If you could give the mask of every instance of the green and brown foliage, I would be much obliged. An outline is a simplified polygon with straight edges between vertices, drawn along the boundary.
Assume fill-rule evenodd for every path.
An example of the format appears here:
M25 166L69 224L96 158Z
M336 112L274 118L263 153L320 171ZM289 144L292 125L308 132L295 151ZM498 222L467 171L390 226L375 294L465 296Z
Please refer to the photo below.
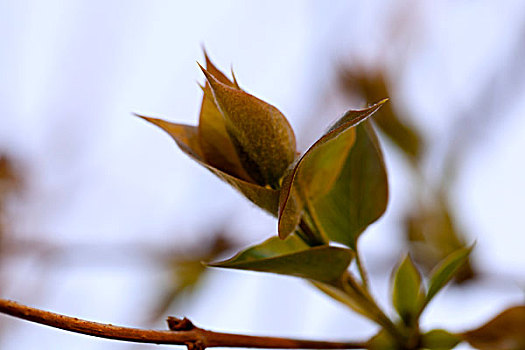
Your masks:
M393 270L390 286L390 310L386 310L374 299L366 269L360 258L359 239L365 231L385 213L388 202L388 177L381 147L372 122L404 153L416 174L425 153L425 142L418 132L403 120L388 101L388 89L383 74L368 76L346 72L345 87L360 94L370 104L367 108L348 111L331 125L323 135L302 154L297 151L294 131L283 114L275 107L241 89L236 79L228 79L205 54L206 68L201 67L205 80L198 126L185 125L145 116L138 116L166 131L183 152L234 188L253 203L276 218L276 233L271 238L247 248L225 261L214 261L236 245L219 234L198 252L185 258L170 260L170 267L175 279L157 309L157 316L163 313L174 299L197 285L208 267L247 270L272 273L302 278L330 297L377 325L379 329L369 340L344 343L307 341L211 332L195 326L188 320L169 319L172 332L148 331L99 324L62 316L0 300L0 311L18 317L77 332L121 340L186 345L190 350L213 346L299 348L362 348L380 350L452 349L463 341L480 350L525 350L525 306L514 306L477 329L454 333L443 329L422 329L420 320L427 307L439 292L454 279L461 281L474 276L468 260L475 245L469 245L456 227L445 189L441 187L405 218L405 230L411 251L401 257ZM0 200L16 185L13 169L5 158L0 157ZM0 202L0 244L3 232L2 200Z
M415 130L402 122L385 98L388 94L384 81L380 75L372 79L347 75L347 84L361 87L367 101L373 105L365 109L348 111L328 129L326 133L300 156L296 150L294 133L284 116L273 106L249 94L218 70L206 55L206 68L202 68L206 81L198 126L183 125L147 117L142 117L165 130L184 152L236 189L251 201L278 219L276 236L240 252L229 260L208 264L213 267L240 269L283 274L306 279L327 295L341 302L381 327L380 332L365 344L369 349L451 349L463 340L480 349L523 349L523 337L518 334L523 327L523 307L508 310L486 325L476 330L457 334L440 329L422 331L418 321L430 302L459 272L468 275L468 258L474 246L465 246L463 238L453 229L445 199L437 197L438 211L423 210L406 220L410 241L424 243L426 249L437 251L431 260L416 260L426 268L421 271L410 255L405 255L394 270L392 284L392 306L398 316L391 317L376 303L369 289L366 272L359 259L358 241L361 234L385 212L388 199L388 180L380 145L369 119L373 118L382 131L405 153L415 169L424 152L424 142ZM347 269L353 263L358 265L359 277ZM511 324L504 332L496 330L502 324ZM437 234L426 234L430 227L435 227Z

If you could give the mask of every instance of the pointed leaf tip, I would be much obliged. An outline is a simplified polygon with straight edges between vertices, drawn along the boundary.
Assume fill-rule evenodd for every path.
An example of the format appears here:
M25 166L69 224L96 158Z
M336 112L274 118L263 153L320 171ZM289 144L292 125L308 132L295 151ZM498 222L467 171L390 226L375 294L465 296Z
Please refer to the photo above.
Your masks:
M474 243L470 246L459 249L449 255L435 267L431 273L427 294L421 307L424 308L445 285L451 280L461 267L467 260L475 245Z
M295 159L295 136L290 125L282 113L275 107L241 90L221 82L208 71L200 66L208 82L218 109L224 118L227 132L234 145L243 167L254 181L261 185L269 185L273 188L278 188L280 179L289 165Z
M159 127L171 136L177 144L181 150L193 159L243 194L247 198L254 203L274 216L277 215L278 205L278 191L267 188L241 179L231 175L217 168L206 161L199 141L197 127L186 125L173 123L159 119L137 115L141 118Z
M421 280L421 276L409 255L407 254L399 264L394 275L392 290L392 302L398 314L406 325L410 327L416 323L420 304L424 295Z
M150 122L151 119L155 119L150 117L149 117L141 115L141 114L136 113L132 113L133 116L136 117L137 117L146 121Z
M246 171L242 165L234 145L226 129L225 120L216 103L210 84L206 82L203 89L203 96L199 118L199 124L198 128L199 134L199 142L206 160L211 165L231 175L249 182L254 182ZM230 83L224 75L222 79ZM218 70L214 68L217 73L222 75Z
M206 68L205 68L201 65L199 61L196 61L197 64L206 77L207 80L208 78L209 72L207 72Z
M239 85L235 74L233 69L233 65L231 68L231 73L233 81L234 86L238 89L241 90L240 86Z
M326 246L319 246L312 248L308 247L303 241L294 235L285 240L281 240L277 237L273 237L259 244L245 250L239 253L230 259L222 262L209 264L208 266L275 273L304 278L329 283L339 278L345 272L353 257L352 251L343 248Z
M352 117L345 120L348 113L304 154L291 173L284 178L280 196L279 235L284 238L295 229L306 209L323 237L328 240L338 242L355 249L359 235L385 212L388 200L388 184L386 170L377 138L368 120L358 125L354 122L363 115L368 116L373 108L354 112ZM302 167L304 172L305 176L300 176Z
M280 238L285 238L293 232L299 223L304 209L317 221L321 222L323 218L315 219L316 215L313 206L316 201L331 191L336 182L341 180L340 174L346 161L350 158L356 138L356 129L357 125L375 113L387 99L383 99L375 105L359 110L351 110L347 112L329 128L327 132L308 149L286 176L283 182L280 198L280 209L278 229ZM325 237L330 237L330 230L326 230L320 234ZM318 225L318 229L323 229L322 225ZM334 240L342 243L341 240L335 239ZM341 219L346 221L346 217ZM361 162L361 156L358 161Z
M227 87L233 88L233 83L219 70L215 67L211 61L207 62L206 68L204 67L197 61L199 67L205 76L207 83L212 87L212 91L218 87L218 84L223 85Z
M388 98L386 98L368 107L363 109L353 110L349 110L329 128L327 134L341 128L355 127L362 122L366 120L377 112L388 100Z
M205 57L206 71L210 74L220 82L231 87L237 87L235 83L230 80L223 72L216 67L212 61L204 48L203 47L203 52Z

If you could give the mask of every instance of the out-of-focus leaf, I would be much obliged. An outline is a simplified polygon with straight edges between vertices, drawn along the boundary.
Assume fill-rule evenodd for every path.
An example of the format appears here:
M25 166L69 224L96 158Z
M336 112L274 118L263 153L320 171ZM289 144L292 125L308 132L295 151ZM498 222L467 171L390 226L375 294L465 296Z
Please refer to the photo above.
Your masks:
M19 170L16 163L16 160L5 154L0 154L0 257L5 249L4 244L4 239L8 234L10 220L8 219L9 214L7 209L9 201L15 196L20 195L24 188L24 179L23 174Z
M466 246L463 237L464 236L458 229L444 195L439 195L433 203L420 205L411 212L405 221L405 230L408 242L415 261L428 271L453 252ZM459 282L465 281L474 277L475 273L469 261L467 261L460 269L454 277L454 281Z
M311 211L310 204L330 191L338 178L355 141L355 126L376 112L386 101L386 99L366 109L349 111L341 118L316 142L308 149L284 179L280 197L279 220L279 236L284 239L295 230L300 221L304 210ZM315 214L310 212L311 216Z
M160 291L161 295L157 298L156 303L151 315L151 320L157 320L163 317L168 310L184 296L192 293L202 279L203 279L206 272L205 266L202 265L201 261L191 260L183 260L181 261L177 261L173 264L170 279L165 287Z
M383 69L366 69L365 67L353 66L340 71L341 85L347 93L353 96L360 96L368 102L374 101L378 98L391 97L393 101L379 110L374 117L374 122L380 129L414 164L419 162L424 155L425 141L422 136L414 126L410 124L401 109L396 108L395 96L391 95L391 86ZM453 218L447 204L438 199L429 205L434 208L426 208L423 212L419 207L412 211L406 222L406 226L410 247L414 260L427 271L452 252L464 246L463 240L464 234L460 232L451 218ZM466 262L456 276L454 281L459 282L466 281L476 275L469 262ZM417 167L413 167L415 173L421 170Z
M273 237L267 240L262 243L245 250L228 260L221 262L209 264L209 266L266 272L288 275L324 282L332 282L338 279L345 272L353 257L352 250L337 247L321 246L310 248L296 236L292 236L285 240L281 240L277 237Z
M420 274L409 255L406 255L398 267L394 275L392 291L392 302L397 312L403 321L407 326L412 326L417 322L417 318L424 293L422 289L421 278Z
M211 88L216 103L224 118L227 131L240 159L241 163L252 179L261 185L269 185L275 188L279 188L279 182L285 171L294 160L296 151L295 137L292 128L282 113L275 107L237 88L222 83L207 71L201 67Z
M448 350L452 349L458 345L461 341L460 337L456 335L441 329L436 329L426 333L421 336L421 348L431 350Z
M375 336L368 340L367 345L367 349L372 350L401 350L393 338L386 331L382 330L375 335Z
M212 239L207 241L208 244L200 244L197 249L190 248L179 255L171 257L167 260L168 267L171 273L167 282L161 290L162 294L158 299L158 303L153 312L151 320L156 320L164 316L170 307L177 302L183 297L190 296L207 274L208 271L201 261L209 261L215 259L226 251L232 248L234 244L224 236L223 232L218 232Z
M19 172L13 159L6 155L0 153L0 201L5 199L5 196L11 193L15 193L22 189L23 185L23 181L22 174Z
M461 337L477 349L484 350L521 350L525 349L525 304L507 309L486 324L477 329L463 333Z
M321 291L335 300L345 305L351 309L355 312L369 319L374 320L376 316L362 304L359 300L357 296L351 294L352 291L347 292L330 284L315 281L311 281L312 284Z
M382 110L374 120L383 133L413 161L417 161L421 156L423 147L421 138L415 130L414 126L410 126L403 122L394 111L391 103L383 110Z
M326 283L311 281L312 284L327 295L339 302L344 304L357 313L376 323L381 324L385 321L385 315L366 294L368 293L364 287L352 278L350 273L345 273L337 283Z
M451 254L435 267L431 274L427 293L423 305L423 307L427 305L438 292L452 279L459 269L467 260L474 246L468 247L462 248Z
M382 154L374 131L369 121L365 121L355 127L356 133L356 140L345 162L338 178L328 193L313 203L313 211L320 226L324 233L330 240L341 243L355 250L358 237L367 227L381 216L386 209L388 198L388 185L387 176Z
M399 116L394 109L393 104L391 103L382 108L374 118L374 122L378 125L382 132L413 161L416 162L421 156L423 149L423 141L421 136L417 131L414 126L408 124L405 119ZM385 78L382 72L368 72L363 68L358 70L346 70L342 75L342 83L344 88L351 93L361 95L369 104L373 101L390 96Z
M204 158L208 164L216 168L229 174L249 182L253 182L242 166L234 146L226 130L225 122L224 118L216 106L215 101L208 82L203 88L203 97L199 119L198 131L199 141ZM205 52L206 64L207 71L221 82L231 87L236 87L211 61Z
M159 119L139 116L145 120L156 125L168 133L175 141L180 148L188 155L223 180L239 191L252 202L264 209L273 215L277 215L279 196L279 191L271 189L248 182L230 175L206 163L200 146L197 127L173 123Z

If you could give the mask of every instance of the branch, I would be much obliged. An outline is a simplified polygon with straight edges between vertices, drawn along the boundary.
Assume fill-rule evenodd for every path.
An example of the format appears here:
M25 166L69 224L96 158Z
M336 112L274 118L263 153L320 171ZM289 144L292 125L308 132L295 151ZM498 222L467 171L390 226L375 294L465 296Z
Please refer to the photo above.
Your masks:
M365 349L367 345L363 342L334 342L303 340L283 338L242 335L215 332L196 327L187 319L168 318L168 324L171 330L147 330L123 327L98 323L58 314L22 305L10 300L0 299L0 312L33 322L68 331L102 338L142 343L185 345L191 350L201 350L207 347L271 348L278 349Z

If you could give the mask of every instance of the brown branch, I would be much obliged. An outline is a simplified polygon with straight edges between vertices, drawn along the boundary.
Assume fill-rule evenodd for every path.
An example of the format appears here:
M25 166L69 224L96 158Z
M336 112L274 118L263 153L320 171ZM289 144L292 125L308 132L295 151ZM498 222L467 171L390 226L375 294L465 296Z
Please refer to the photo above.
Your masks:
M189 350L197 350L209 347L271 348L280 349L365 349L367 344L360 342L337 342L302 340L294 339L233 334L215 332L196 327L187 319L180 320L175 318L168 318L168 323L171 330L147 330L103 324L66 316L26 306L22 305L10 300L0 299L0 312L33 322L68 331L102 338L143 343L186 345Z

